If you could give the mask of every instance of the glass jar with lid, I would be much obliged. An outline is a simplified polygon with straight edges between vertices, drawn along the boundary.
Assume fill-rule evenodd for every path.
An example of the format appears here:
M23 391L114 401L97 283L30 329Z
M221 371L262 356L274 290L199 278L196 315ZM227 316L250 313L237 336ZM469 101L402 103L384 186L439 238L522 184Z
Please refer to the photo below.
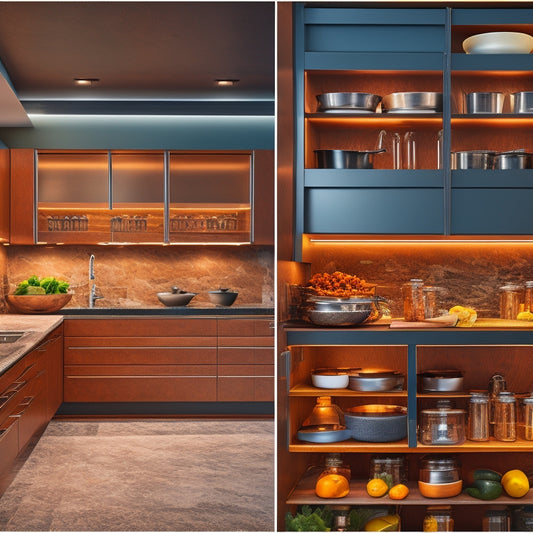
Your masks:
M344 463L341 453L330 453L326 455L324 462L324 467L323 472L319 475L319 479L327 475L332 474L341 475L345 477L349 482L351 478L351 468L348 464Z
M444 506L431 506L427 507L423 525L423 532L436 531L454 531L454 521L452 517L452 510L451 506L446 505Z
M450 401L445 400L437 403L436 408L424 409L421 412L421 421L419 427L418 438L421 443L427 445L458 445L464 443L466 439L465 430L466 411L462 409L453 408Z
M467 436L468 440L477 441L488 441L490 437L489 412L489 399L488 392L482 391L471 391L470 395Z
M533 392L530 396L523 398L522 403L522 411L520 423L523 429L521 434L524 439L529 441L533 440Z
M514 284L511 284L500 287L500 319L509 319L513 320L517 319L518 313L520 312L520 308L522 292L522 286Z
M513 393L509 391L502 391L497 396L495 400L494 411L494 436L496 440L505 441L516 441L516 399Z
M404 320L409 322L416 321L423 321L425 317L424 298L423 288L424 284L422 279L412 279L402 286L402 291L404 307Z
M405 484L408 480L407 461L406 457L402 455L376 455L371 458L369 475L369 479L378 478L384 479L391 486L401 483Z

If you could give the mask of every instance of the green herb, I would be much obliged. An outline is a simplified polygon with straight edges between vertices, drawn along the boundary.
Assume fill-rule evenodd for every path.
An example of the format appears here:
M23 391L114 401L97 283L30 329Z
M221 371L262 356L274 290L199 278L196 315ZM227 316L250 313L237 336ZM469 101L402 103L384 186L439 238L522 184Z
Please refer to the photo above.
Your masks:
M24 295L28 294L28 287L40 287L45 290L45 294L49 294L68 293L69 283L63 280L59 280L53 277L45 277L40 280L37 276L34 275L29 278L19 283L15 290L15 295Z
M332 526L333 516L331 510L324 506L317 507L313 510L309 505L303 505L294 517L289 511L286 515L286 527L287 531L330 531Z

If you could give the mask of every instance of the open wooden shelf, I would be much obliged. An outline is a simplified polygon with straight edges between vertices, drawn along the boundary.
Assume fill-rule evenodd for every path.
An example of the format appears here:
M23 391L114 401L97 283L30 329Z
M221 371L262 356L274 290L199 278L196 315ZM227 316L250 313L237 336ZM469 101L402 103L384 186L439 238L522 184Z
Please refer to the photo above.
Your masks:
M425 506L432 505L516 505L533 504L533 491L529 491L525 497L518 499L503 495L494 500L485 501L474 498L464 493L451 498L426 498L420 494L416 481L407 482L410 493L404 500L393 500L386 496L376 498L369 496L366 490L367 480L350 480L350 492L346 497L338 499L327 499L318 497L315 493L315 486L319 473L316 469L306 471L289 495L286 504L291 505L365 505L421 505Z

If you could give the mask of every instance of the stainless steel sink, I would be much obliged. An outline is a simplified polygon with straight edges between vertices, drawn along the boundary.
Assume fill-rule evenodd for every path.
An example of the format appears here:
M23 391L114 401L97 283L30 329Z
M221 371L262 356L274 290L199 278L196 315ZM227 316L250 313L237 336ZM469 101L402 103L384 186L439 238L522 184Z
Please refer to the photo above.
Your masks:
M23 335L23 332L7 331L0 331L0 344L17 342L15 341L19 340Z

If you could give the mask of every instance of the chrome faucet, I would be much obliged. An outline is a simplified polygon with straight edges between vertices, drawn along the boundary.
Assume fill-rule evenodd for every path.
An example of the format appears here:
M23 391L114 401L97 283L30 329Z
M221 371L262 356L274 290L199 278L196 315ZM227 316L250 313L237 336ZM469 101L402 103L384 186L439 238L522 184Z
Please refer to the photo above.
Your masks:
M95 300L104 298L102 296L96 296L96 285L91 281L95 279L94 268L95 256L92 254L89 261L89 284L90 288L89 301L89 308L94 308Z

